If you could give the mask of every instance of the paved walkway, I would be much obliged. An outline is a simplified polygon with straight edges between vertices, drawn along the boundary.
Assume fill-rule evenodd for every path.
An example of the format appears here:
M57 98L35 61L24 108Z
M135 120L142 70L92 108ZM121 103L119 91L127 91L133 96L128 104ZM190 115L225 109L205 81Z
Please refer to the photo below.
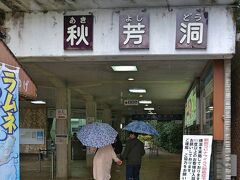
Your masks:
M179 180L180 167L181 155L160 152L158 156L154 155L154 156L145 155L142 165L140 176L142 180ZM43 161L42 164L41 172L39 172L39 165L38 161L28 160L21 160L21 180L51 180L51 161ZM69 180L92 180L92 169L85 166L85 161L72 161L72 167L71 172L72 178ZM112 176L111 180L125 180L125 166L118 166L114 164L112 168Z

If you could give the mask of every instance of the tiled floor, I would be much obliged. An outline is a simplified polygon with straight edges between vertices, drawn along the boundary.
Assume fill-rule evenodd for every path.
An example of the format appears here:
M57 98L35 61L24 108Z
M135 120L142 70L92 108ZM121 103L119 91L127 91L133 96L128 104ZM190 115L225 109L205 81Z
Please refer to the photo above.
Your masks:
M142 180L179 180L180 165L181 157L180 155L165 153L161 152L158 156L154 155L154 156L145 155L142 165L140 176ZM36 160L32 160L26 159L21 161L21 180L47 180L52 179L51 172L51 160L46 160L42 161L41 166L41 172L39 172L39 162ZM92 180L92 169L85 166L86 162L82 160L78 161L71 161L71 180ZM112 176L111 180L124 180L125 174L125 168L124 164L120 167L114 164L113 163L112 170Z

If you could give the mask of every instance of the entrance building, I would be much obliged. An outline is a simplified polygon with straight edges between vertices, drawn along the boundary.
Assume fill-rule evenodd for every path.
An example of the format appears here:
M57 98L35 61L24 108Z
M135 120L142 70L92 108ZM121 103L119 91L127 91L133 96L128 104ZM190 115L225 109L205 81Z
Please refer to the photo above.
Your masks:
M30 4L25 1L21 4L0 3L0 7L3 11L3 25L6 35L4 40L20 61L38 86L38 95L37 100L45 100L47 105L35 106L27 102L21 102L22 111L20 118L22 122L22 128L35 128L44 129L47 140L51 136L49 124L55 119L56 127L52 132L55 136L57 161L56 174L58 178L65 178L71 176L69 172L71 156L70 138L72 133L85 123L100 121L112 124L121 133L120 126L131 119L146 118L162 120L166 117L183 117L175 120L183 120L185 134L207 134L213 135L213 151L211 173L214 179L231 179L231 75L231 59L235 51L235 22L231 5L234 1L224 0L213 3L194 0L190 2L169 1L152 1L147 4L141 1L123 1L107 2L103 0L83 2L78 0L59 2L51 1L39 4L37 0ZM20 146L23 152L29 152L39 149L39 145L24 145ZM145 105L139 104L140 100L151 100L153 109L149 111L144 110ZM115 71L113 66L135 66L131 71ZM87 149L86 154L87 163L90 167L92 155ZM147 91L139 94L133 93L129 89L137 90L142 89ZM46 141L40 148L47 148ZM129 78L133 78L132 82Z

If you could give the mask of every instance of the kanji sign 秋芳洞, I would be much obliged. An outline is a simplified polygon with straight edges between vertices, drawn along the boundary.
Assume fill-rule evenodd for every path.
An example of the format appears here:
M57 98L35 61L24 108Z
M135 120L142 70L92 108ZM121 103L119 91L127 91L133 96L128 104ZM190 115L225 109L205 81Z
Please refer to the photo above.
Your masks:
M140 12L142 13L140 13L132 11L131 12L127 12L120 14L119 19L119 48L122 49L148 49L149 47L149 15L146 13Z
M208 12L205 11L201 9L187 9L189 10L183 9L185 10L180 10L177 12L176 23L177 21L176 28L176 49L205 49L207 46L207 40L208 20Z
M93 16L91 15L83 15L79 16L64 16L64 48L65 50L72 49L87 50L91 50L93 46Z

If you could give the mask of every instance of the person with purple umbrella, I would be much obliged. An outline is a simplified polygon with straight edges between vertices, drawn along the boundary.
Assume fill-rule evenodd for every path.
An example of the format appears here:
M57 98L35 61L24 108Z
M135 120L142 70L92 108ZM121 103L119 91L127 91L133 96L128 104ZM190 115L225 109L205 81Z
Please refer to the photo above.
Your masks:
M109 180L111 177L111 172L112 160L114 160L119 166L120 164L121 166L122 162L117 156L113 149L112 145L108 145L97 149L93 160L93 176L95 180Z

